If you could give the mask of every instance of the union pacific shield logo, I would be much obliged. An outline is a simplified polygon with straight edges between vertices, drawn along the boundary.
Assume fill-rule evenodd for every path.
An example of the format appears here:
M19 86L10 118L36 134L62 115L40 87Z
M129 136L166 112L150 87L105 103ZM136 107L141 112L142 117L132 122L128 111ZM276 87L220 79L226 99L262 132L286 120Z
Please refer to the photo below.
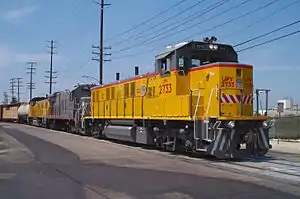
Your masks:
M141 92L142 96L145 96L147 90L145 85L144 84L141 88Z

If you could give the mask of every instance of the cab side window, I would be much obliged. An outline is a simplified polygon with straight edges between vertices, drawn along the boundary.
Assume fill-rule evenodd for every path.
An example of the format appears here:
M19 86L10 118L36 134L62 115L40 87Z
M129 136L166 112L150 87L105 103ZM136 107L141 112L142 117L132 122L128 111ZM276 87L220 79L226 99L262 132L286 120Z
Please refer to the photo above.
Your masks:
M198 58L192 58L191 61L191 67L194 68L200 66L201 66L201 60Z
M166 59L162 59L161 61L160 59L160 63L161 69L162 71L166 71L167 69L167 63Z
M160 70L162 74L166 74L170 73L171 67L171 61L170 57L168 57L158 60L158 65L159 63Z
M191 68L199 67L199 66L203 65L203 57L202 57L198 55L192 55L190 58L190 64Z
M163 58L165 59L161 59L160 62L161 71L164 72L170 71L171 66L171 62L170 58Z

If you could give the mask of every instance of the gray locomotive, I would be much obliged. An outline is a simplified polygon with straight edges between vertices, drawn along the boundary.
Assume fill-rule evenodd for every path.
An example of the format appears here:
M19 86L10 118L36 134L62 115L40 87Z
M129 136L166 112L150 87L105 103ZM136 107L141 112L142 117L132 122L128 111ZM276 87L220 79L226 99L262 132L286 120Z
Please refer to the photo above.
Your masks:
M88 112L90 110L88 107L91 93L90 90L96 84L79 84L70 90L56 92L48 96L44 97L37 97L32 99L29 103L29 112L32 112L28 114L28 124L34 125L57 130L61 130L74 133L81 133L82 119Z

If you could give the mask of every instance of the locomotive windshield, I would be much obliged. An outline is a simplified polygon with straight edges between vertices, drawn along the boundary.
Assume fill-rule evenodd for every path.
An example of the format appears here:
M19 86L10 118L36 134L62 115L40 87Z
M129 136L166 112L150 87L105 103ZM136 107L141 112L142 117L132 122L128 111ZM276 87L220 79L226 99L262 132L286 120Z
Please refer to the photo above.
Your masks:
M191 67L195 67L208 64L219 62L233 62L237 63L238 62L237 58L237 54L231 46L227 45L220 44L206 43L198 42L200 43L193 43L191 46L190 51Z

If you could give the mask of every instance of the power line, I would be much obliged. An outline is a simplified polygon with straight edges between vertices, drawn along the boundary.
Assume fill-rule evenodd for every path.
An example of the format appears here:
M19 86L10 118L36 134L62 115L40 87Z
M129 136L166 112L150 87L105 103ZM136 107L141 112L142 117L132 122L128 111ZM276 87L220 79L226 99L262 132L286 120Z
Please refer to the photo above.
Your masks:
M117 37L124 35L141 26L149 22L165 13L178 6L188 0L181 0L170 7L164 10L150 18L136 25L131 28L124 31L112 37L107 39L106 41L108 41L116 38Z
M295 0L297 1L294 1L285 6L280 8L269 14L263 17L256 21L249 24L245 27L235 31L223 37L222 36L222 40L226 39L240 32L244 31L248 28L249 28L254 25L264 21L265 20L279 13L280 12L285 10L293 5L297 3L299 3L300 0Z
M103 51L103 62L108 62L112 60L110 59L104 59L105 56L111 56L111 53L104 53ZM100 62L100 58L98 57L93 57L92 60ZM92 54L98 56L100 56L100 52L93 51ZM98 50L100 50L100 47L98 46L94 46L93 44L92 48ZM111 47L104 47L104 50L111 50Z
M57 83L52 81L54 80L53 79L57 78L57 76L53 76L53 74L58 73L53 71L53 55L57 53L58 52L54 52L54 50L56 47L54 45L54 40L51 40L50 42L49 40L50 46L47 47L50 49L50 62L49 71L44 71L49 74L49 76L47 75L44 77L49 78L49 82L47 81L45 82L49 84L49 94L53 93L52 92L52 88L53 84Z
M192 19L190 19L187 21L184 20L190 18L190 16L188 16L188 17L181 21L181 23L176 23L177 25L167 30L163 29L164 31L163 33L157 34L138 43L129 47L120 49L121 50L113 51L113 54L116 53L124 51L126 51L135 47L138 47L146 44L150 44L160 40L169 36L170 34L167 35L161 38L157 38L157 37L170 32L175 29L189 22ZM210 12L226 3L230 1L231 0L224 0L226 1L221 0L201 10L200 13L196 12L199 14L193 16L192 20L197 18L205 14ZM176 31L174 34L172 31L172 35L176 34Z
M35 71L35 67L33 66L37 63L32 61L31 62L27 62L27 64L31 65L26 69L30 70L26 72L30 74L30 76L29 83L27 83L29 91L29 100L33 99L32 98L32 92L34 88L35 90L35 83L33 83L33 75Z
M241 52L254 48L270 43L284 38L300 33L300 30L296 31L295 31L291 33L286 34L282 36L278 37L275 38L261 43L254 45L248 47L243 49L238 50L235 52ZM135 56L143 53L137 53L129 55L125 56L113 58L116 59L121 59L127 57ZM152 49L147 52L150 52L154 50L156 49Z
M85 66L91 62L92 60L93 59L88 59L88 60L84 62L84 63L79 66L79 69L83 68Z
M79 65L78 69L80 69L84 67L84 66L88 64L92 61L93 61L93 60L89 58L90 59L88 59L80 65ZM66 73L70 68L67 68L67 69L63 71L64 73L65 75ZM63 76L64 75L60 76L63 77Z
M191 35L183 39L184 40L190 39L191 38L197 35L197 36L199 35L210 31L216 29L225 25L233 22L249 15L254 13L258 11L266 8L279 1L280 0L273 0L273 1L268 3L253 10L243 14L231 19L226 21L222 23L212 27L212 28L207 29L199 33Z
M113 57L114 61L115 60L126 58L137 56L139 55L148 53L156 50L156 48L153 48L146 51L143 51L135 53L125 55L116 57Z
M294 25L298 23L300 23L300 20L298 20L296 21L281 27L273 30L261 35L255 37L245 41L237 44L232 47L236 47L242 45L243 45L250 42L266 36L278 31L282 30L286 28Z
M182 11L179 12L166 19L163 21L153 25L153 26L148 27L147 29L140 32L129 37L124 39L121 41L112 44L110 45L114 46L114 47L129 41L133 39L134 40L136 40L144 37L143 34L144 33L148 31L156 28L163 24L164 24L169 21L173 19L198 6L202 3L203 3L208 0L201 0L199 1L198 1L194 4L188 7ZM156 31L164 30L169 27L175 24L179 25L178 24L178 21L175 21L175 23L168 24L168 25L163 27ZM190 16L188 16L180 21L185 21L185 20L190 18L196 15L194 14ZM198 11L197 12L198 14Z
M237 52L241 52L244 51L260 46L276 41L290 36L300 33L300 30L297 31L283 35L284 36L277 37L273 39L267 41L254 45L248 47L243 49L237 50Z
M275 0L273 1L268 3L253 10L238 16L232 19L226 21L211 28L205 30L200 33L191 35L192 36L187 37L184 39L182 40L186 40L194 36L195 35L199 35L212 30L218 28L227 24L230 23L254 13L258 11L266 8L275 3L279 1L280 0ZM156 41L160 41L165 38L169 36L170 35L166 35L166 36L158 38L152 41L147 43L147 44L154 43ZM153 49L145 51L145 53L150 52L156 49ZM172 36L173 35L177 34L177 32L172 32ZM123 51L127 50L125 49L121 49L119 52L122 50ZM179 30L181 31L186 30L188 29L182 29L184 30ZM120 57L116 59L118 59L123 58L121 57ZM142 54L142 52L137 53L140 54ZM131 48L135 47L136 46L132 46ZM117 52L113 52L116 53L118 53ZM246 2L241 2L244 3ZM127 56L122 56L125 57ZM128 49L130 48L126 48ZM131 56L130 54L129 56ZM113 58L115 59L117 58Z
M252 1L254 0L246 0L225 10L210 17L209 18L196 23L192 24L191 25L180 30L179 30L172 35L177 34L186 30L189 29L196 27L201 24L209 21L224 14L233 10L243 5ZM165 38L169 36L170 35L167 35L158 39L157 40L157 36L163 35L165 33L167 33L173 30L175 28L173 28L166 31L162 34L156 35L156 36L152 38L152 39L156 38L156 40L146 43L146 44L150 44L154 42ZM220 3L222 4L217 5L217 7L213 8L214 10L225 3L229 2L227 1L225 2ZM210 11L209 9L208 12Z

